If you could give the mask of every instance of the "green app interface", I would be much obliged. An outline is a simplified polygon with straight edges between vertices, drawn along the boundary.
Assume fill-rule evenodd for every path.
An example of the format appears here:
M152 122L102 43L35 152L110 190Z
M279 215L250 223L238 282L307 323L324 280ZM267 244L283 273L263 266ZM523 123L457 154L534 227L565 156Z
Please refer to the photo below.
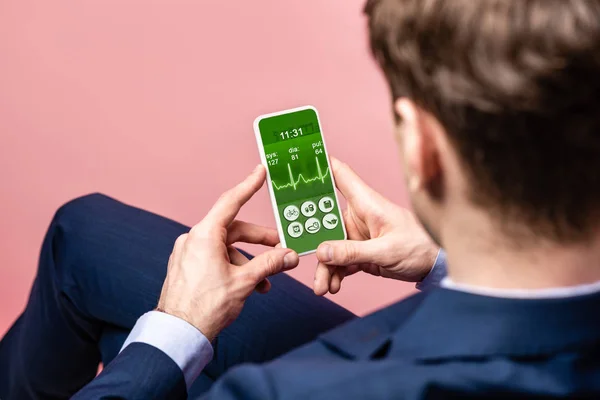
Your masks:
M335 192L317 113L311 107L261 119L258 124L268 166L272 188L287 247L293 249L300 254L315 250L321 242L328 240L340 240L345 238L339 207L336 201Z

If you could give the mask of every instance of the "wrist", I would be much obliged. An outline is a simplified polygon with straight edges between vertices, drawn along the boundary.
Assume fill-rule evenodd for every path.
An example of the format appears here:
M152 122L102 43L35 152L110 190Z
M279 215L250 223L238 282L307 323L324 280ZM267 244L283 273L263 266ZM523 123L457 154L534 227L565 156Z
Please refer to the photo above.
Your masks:
M423 265L424 267L422 276L416 282L421 282L428 277L431 272L434 268L440 251L440 248L434 245L427 245L423 250Z
M190 317L189 314L179 310L173 310L165 308L159 306L154 310L156 311L171 315L185 321L196 328L210 343L217 337L219 331L215 326L211 326L210 322L200 321Z

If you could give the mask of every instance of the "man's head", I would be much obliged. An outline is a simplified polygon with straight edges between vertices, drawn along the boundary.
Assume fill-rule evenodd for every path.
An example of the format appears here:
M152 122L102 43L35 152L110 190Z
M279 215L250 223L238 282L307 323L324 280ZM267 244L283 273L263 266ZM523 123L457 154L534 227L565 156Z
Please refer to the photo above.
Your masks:
M511 235L517 232L519 241L525 237L564 242L584 241L598 225L600 216L600 0L369 0L366 6L373 54L383 70L391 89L408 183L416 212L434 236L439 238L440 227L436 221L450 202L461 202L485 211Z

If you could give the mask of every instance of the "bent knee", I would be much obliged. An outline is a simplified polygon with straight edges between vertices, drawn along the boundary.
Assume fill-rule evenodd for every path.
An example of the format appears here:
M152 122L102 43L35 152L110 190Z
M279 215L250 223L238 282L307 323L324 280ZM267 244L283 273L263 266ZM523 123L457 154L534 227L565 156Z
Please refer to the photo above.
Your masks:
M111 203L117 203L119 202L101 193L91 193L71 200L59 207L55 214L53 220L61 222L76 221L82 218L89 219L91 215L95 214L99 212L104 212L107 206Z
M98 228L98 223L115 219L119 219L120 210L126 206L122 203L112 198L100 193L93 193L76 198L62 205L56 212L52 220L52 225L60 228L64 231L68 231L70 234L81 235L89 234L89 231Z
M106 242L107 233L115 230L116 221L122 220L120 209L126 207L123 203L99 193L95 193L76 198L64 204L56 211L48 232L47 240L51 240L51 253L63 284L80 280L74 276L84 276L80 274L83 270L85 276L90 268L97 267L86 258L102 252L102 244Z

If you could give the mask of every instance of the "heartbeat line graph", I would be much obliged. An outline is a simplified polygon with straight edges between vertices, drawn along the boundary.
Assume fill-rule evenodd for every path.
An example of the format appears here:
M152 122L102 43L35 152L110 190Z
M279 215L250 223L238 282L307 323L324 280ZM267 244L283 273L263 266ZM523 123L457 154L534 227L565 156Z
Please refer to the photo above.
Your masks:
M298 175L297 179L294 179L293 173L291 167L289 163L287 165L288 170L290 179L289 183L281 185L277 185L272 179L271 181L274 189L279 191L284 189L293 188L293 190L296 190L298 185L302 182L309 184L314 182L319 181L324 184L325 180L329 173L329 168L327 167L323 175L319 162L318 157L315 157L317 168L317 176L306 178L301 174Z

